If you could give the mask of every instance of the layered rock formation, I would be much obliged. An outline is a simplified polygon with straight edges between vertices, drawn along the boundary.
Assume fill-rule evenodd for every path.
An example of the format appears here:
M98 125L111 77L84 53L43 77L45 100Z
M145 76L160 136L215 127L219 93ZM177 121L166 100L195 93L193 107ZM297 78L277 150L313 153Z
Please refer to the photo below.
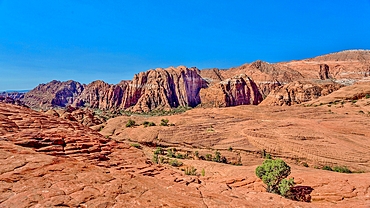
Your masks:
M322 96L325 96L337 90L343 86L332 81L324 82L315 82L301 81L297 81L278 87L269 94L263 101L260 105L275 105L282 106L286 105L288 106L298 104L316 99Z
M31 107L38 108L64 107L72 104L75 98L81 94L84 89L84 86L78 82L72 80L64 82L54 80L46 84L41 84L34 89L30 91L25 94L22 100L25 104Z
M251 78L244 74L239 75L228 79L226 79L213 85L208 88L201 90L201 102L203 106L224 107L240 105L256 105L260 103L263 99L258 87L254 81Z
M370 75L370 52L365 50L346 51L325 55L310 59L272 64L267 62L259 61L226 70L213 69L199 70L195 68L188 68L181 66L176 68L172 67L165 69L160 68L136 74L131 81L123 81L115 85L106 83L102 81L95 81L85 86L73 81L62 82L54 81L47 84L42 84L26 94L22 100L31 107L38 108L64 107L72 104L78 107L87 107L113 111L126 110L146 112L155 109L168 109L180 106L187 106L194 107L200 104L204 106L226 106L256 104L261 102L260 94L264 99L275 89L281 90L281 86L297 81L310 82L314 83L318 80L332 80L343 85L350 85ZM308 99L312 99L323 94L300 89L306 93L314 93L313 96L303 95ZM241 74L246 74L247 78L235 78ZM202 88L202 96L199 95ZM330 88L334 90L338 88Z

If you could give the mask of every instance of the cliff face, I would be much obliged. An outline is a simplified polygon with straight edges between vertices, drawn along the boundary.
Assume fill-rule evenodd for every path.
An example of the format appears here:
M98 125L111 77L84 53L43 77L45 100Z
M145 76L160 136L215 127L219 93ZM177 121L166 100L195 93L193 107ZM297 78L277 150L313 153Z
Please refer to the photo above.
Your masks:
M116 85L111 85L101 81L96 81L86 86L84 90L79 97L75 100L74 105L79 106L88 106L92 108L97 108L105 110L112 109L131 109L134 111L149 111L158 108L167 109L180 106L187 106L196 107L200 102L199 92L201 88L206 87L206 83L199 74L199 70L196 68L176 67L178 68L159 69L146 71L135 75L132 81L123 81Z
M316 99L322 96L325 96L341 88L343 86L334 82L328 81L320 83L308 82L300 81L296 81L283 86L279 87L272 91L260 105L268 105L273 106L275 105L280 106L289 105L287 106L298 104Z
M244 74L242 74L222 81L209 87L209 88L201 90L201 95L202 105L206 106L219 107L223 107L241 105L256 105L260 103L263 99L263 97L259 90L258 86L256 84L251 78Z
M155 109L167 109L182 106L194 107L200 104L207 106L223 106L246 105L250 104L257 105L265 98L278 105L290 105L302 102L302 100L310 100L326 94L324 88L330 91L338 89L337 85L324 86L318 83L332 80L339 84L350 85L370 75L370 51L345 51L309 59L271 64L263 61L259 61L226 70L213 69L199 70L195 68L187 68L183 66L164 69L160 68L136 74L131 81L123 81L115 85L106 83L102 81L94 81L86 86L74 81L61 82L53 81L47 84L42 84L24 95L23 102L27 105L34 108L41 108L64 107L72 104L79 107L83 106L105 110L121 110L126 109L134 111L149 111Z
M148 111L157 108L169 109L170 108L180 106L187 106L194 107L200 104L200 97L199 95L200 89L206 87L207 83L201 77L197 68L188 68L182 66L174 68L151 70L134 77L131 88L131 91L134 99L138 97L134 95L141 95L133 109L135 111Z
M84 89L84 86L78 82L72 80L64 82L54 80L46 84L40 84L34 89L30 91L25 94L22 100L25 104L31 107L38 108L64 107L73 103L74 99L80 95Z

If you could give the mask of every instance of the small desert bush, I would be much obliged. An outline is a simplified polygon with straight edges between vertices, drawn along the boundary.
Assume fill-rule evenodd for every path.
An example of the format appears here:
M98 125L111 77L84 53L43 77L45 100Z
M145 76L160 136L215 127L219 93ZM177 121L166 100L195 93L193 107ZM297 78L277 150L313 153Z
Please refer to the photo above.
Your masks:
M182 162L181 162L176 159L172 159L174 160L169 160L169 163L171 166L178 167L182 165Z
M136 125L136 122L133 120L129 119L126 124L126 127L132 127Z
M185 167L184 171L185 175L196 175L196 171L197 169L193 167Z
M161 119L160 127L161 126L168 126L168 124L169 120L167 119Z
M141 149L141 145L137 143L131 143L130 146L140 149Z
M157 125L153 122L145 121L141 124L145 127L155 126Z
M335 166L333 169L333 171L343 173L351 173L353 172L346 167L344 166Z

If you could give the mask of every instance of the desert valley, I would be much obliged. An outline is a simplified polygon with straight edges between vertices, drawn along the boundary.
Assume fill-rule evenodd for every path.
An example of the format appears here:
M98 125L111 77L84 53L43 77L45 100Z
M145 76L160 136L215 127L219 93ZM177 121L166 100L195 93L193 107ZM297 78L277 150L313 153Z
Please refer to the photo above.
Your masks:
M307 59L275 63L257 61L228 69L201 69L183 66L153 69L136 74L132 80L124 80L117 84L109 84L100 80L87 84L82 84L76 81L54 81L39 85L27 93L0 93L0 207L240 207L370 207L370 50L348 50ZM265 183L256 174L256 169L265 160L281 158L292 168L288 178L294 178L295 185L290 188L291 198L267 192ZM294 198L294 190L298 190Z

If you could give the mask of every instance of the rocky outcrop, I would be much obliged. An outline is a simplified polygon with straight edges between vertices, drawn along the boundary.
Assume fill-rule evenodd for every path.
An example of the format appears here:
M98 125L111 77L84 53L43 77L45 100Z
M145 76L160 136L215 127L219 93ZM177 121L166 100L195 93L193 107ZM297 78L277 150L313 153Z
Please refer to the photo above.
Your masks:
M84 89L84 86L78 82L70 80L63 82L54 80L46 84L40 84L34 89L30 91L25 94L22 100L25 104L33 108L39 108L44 109L56 107L64 107L73 103L74 99L80 95Z
M320 69L319 74L319 78L322 80L329 79L329 66L326 64L321 64L319 65Z
M272 91L260 105L269 105L273 106L275 105L280 106L289 105L287 106L298 104L316 99L321 96L325 96L341 88L343 86L332 81L326 82L319 82L313 83L315 82L301 81L296 81L279 87Z
M276 63L269 63L259 60L252 63L224 70L220 70L216 68L200 70L196 68L189 68L182 66L164 69L159 68L136 74L131 81L123 81L118 84L109 84L102 81L95 81L85 86L73 81L64 82L54 81L39 86L26 94L23 100L25 104L33 108L41 108L64 107L71 104L78 107L86 107L117 112L121 110L127 110L145 112L155 109L168 109L180 106L187 106L194 107L200 104L204 106L227 106L251 104L256 104L260 102L259 93L265 99L273 90L278 89L282 86L296 81L311 82L329 79L341 84L350 85L370 75L370 51L364 50L346 51L304 60ZM246 74L249 78L245 81L235 77L241 74ZM254 89L250 92L260 92L248 94L247 88ZM231 83L227 84L228 80L235 80L235 84ZM316 97L321 93L313 92ZM202 96L199 95L202 88ZM244 87L253 82L250 86Z
M181 66L176 68L161 69L151 70L135 76L132 82L131 88L132 96L127 96L131 98L135 98L135 95L141 95L137 102L133 108L134 111L149 111L158 108L167 109L180 106L196 107L201 102L199 94L200 90L206 86L206 82L201 77L197 68L188 68Z
M201 88L206 87L206 82L201 77L197 68L188 68L181 66L176 68L173 67L165 69L161 69L161 68L140 73L135 75L132 81L123 81L116 85L108 84L102 81L96 81L86 86L84 90L79 97L75 100L74 105L79 106L87 106L93 108L97 108L105 110L120 109L129 109L135 111L148 111L159 108L163 109L167 109L180 106L185 106L196 107L200 102L199 92Z
M218 83L213 85L206 89L202 89L200 95L201 93L202 106L224 107L240 105L256 105L260 103L263 99L262 95L259 90L258 86L256 84L251 78L244 74L242 74L232 78L224 80Z

